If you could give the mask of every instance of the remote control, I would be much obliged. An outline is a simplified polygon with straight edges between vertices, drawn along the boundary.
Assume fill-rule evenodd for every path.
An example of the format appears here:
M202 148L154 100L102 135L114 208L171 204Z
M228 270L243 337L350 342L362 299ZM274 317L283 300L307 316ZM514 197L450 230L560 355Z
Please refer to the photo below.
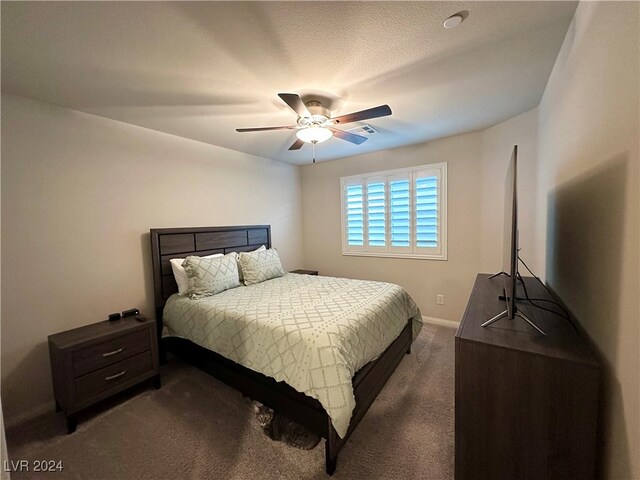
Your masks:
M140 313L138 309L137 308L133 308L122 312L122 317L127 317L137 315Z
M147 320L147 318L142 315L136 315L135 319L139 322L146 322Z

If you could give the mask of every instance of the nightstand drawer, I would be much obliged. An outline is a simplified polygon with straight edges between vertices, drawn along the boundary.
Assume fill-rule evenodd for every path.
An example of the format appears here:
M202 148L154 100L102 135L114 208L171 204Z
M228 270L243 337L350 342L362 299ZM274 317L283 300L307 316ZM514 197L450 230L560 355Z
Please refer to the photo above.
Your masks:
M151 351L147 351L87 374L75 379L75 385L76 401L113 388L117 389L121 384L126 383L145 373L154 371L154 366Z
M72 357L74 376L77 377L120 361L139 353L150 349L150 333L148 329L144 329L136 332L112 339L86 348L73 353Z

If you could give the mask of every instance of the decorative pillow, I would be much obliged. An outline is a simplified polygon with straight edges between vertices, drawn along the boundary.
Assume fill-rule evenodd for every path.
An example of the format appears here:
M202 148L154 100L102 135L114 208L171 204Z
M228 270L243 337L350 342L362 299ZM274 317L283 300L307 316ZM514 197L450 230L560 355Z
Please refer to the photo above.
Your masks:
M237 257L237 253L233 252L222 257L212 258L207 259L195 256L190 256L186 258L182 265L188 277L188 293L191 299L196 299L205 296L210 296L228 289L236 287L240 285L238 276Z
M238 257L238 263L239 279L241 284L244 284L244 279L243 272L241 266L239 262L239 255ZM262 251L266 250L266 249L265 245L263 245L261 246L255 250L251 251L253 252Z
M176 283L178 287L178 291L179 295L186 295L188 292L188 277L182 265L185 259L183 258L175 258L170 260L170 262ZM201 257L202 258L215 258L225 256L221 253L219 253Z
M250 285L262 282L274 278L282 276L285 274L280 261L278 253L275 249L269 249L267 250L248 252L241 252L239 255L239 263L243 272L245 285Z

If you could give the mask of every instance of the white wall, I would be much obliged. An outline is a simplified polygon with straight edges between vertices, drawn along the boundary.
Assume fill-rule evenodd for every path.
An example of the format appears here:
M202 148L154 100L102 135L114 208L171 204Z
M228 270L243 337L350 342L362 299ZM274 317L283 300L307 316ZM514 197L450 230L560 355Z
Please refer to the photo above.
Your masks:
M481 228L481 263L480 270L486 272L499 271L503 261L504 200L505 192L506 175L513 145L518 145L518 180L517 185L519 242L520 254L534 272L539 269L535 256L536 209L537 143L537 108L488 129L482 132L483 138L482 176L480 180L482 187L482 195L480 202L482 207Z
M640 5L636 2L580 2L539 106L538 149L539 153L538 200L539 233L536 244L538 265L546 266L546 279L568 305L600 353L604 377L602 402L601 443L598 449L602 454L599 470L603 479L640 479L640 264L639 246L640 200L639 168L640 120L639 25Z
M304 260L306 268L319 269L322 274L393 282L402 285L417 302L423 315L455 321L459 321L465 308L476 274L480 272L494 272L502 270L502 237L505 182L507 167L514 143L520 145L523 225L521 243L525 249L533 249L535 183L530 183L536 172L536 111L533 110L484 131L455 136L422 144L362 155L303 167L302 180L305 249ZM340 177L438 162L448 161L448 257L447 261L368 257L341 256ZM436 294L445 294L445 305L436 305Z
M7 422L54 404L46 339L49 334L105 319L108 313L134 307L153 315L153 299L149 228L243 224L272 224L273 245L279 248L285 269L302 268L301 201L299 168L293 166L18 97L2 95L2 332L2 403Z

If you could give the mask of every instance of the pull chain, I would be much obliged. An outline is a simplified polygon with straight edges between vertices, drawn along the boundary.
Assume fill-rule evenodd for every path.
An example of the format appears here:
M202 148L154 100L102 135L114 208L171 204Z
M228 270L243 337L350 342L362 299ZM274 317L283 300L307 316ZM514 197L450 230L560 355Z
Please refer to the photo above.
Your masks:
M315 146L316 142L312 142L312 153L313 161L314 165L316 163L315 152Z

